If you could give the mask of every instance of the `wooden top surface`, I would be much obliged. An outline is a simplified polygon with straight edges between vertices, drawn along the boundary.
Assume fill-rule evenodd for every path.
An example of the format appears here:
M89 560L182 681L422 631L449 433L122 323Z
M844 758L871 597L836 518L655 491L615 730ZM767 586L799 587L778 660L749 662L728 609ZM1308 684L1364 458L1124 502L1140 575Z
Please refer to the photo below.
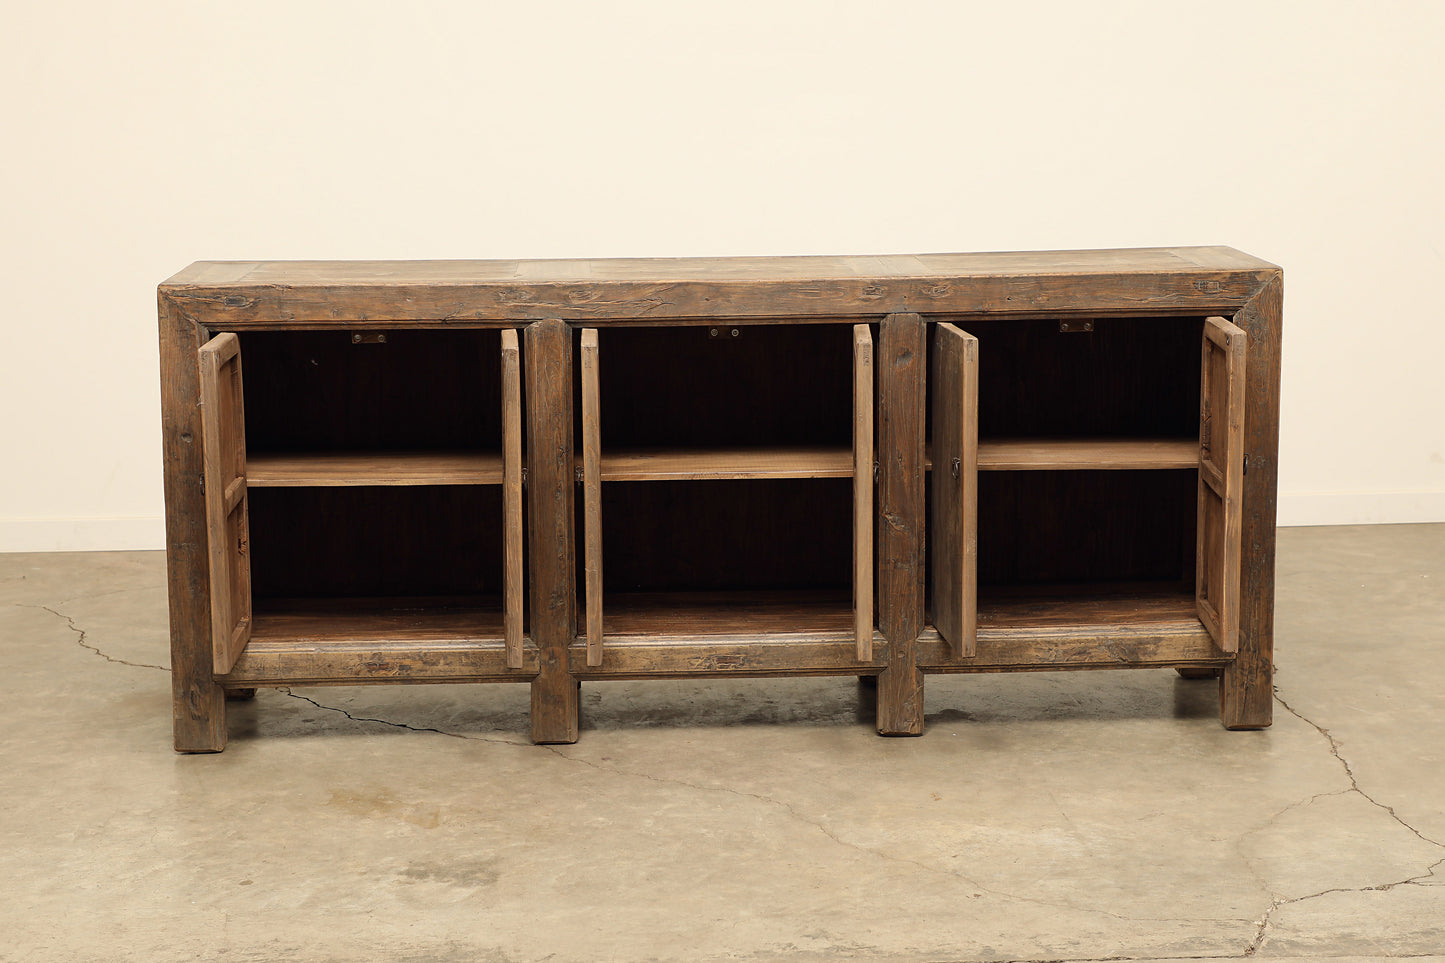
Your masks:
M959 278L1094 273L1197 273L1210 270L1256 271L1274 269L1274 265L1226 246L1198 247L898 255L498 260L197 261L167 280L161 287L247 288L257 286L348 286L520 284L625 281L713 282L720 281L766 282L875 278Z
M634 323L713 318L839 319L910 311L933 315L1108 312L1140 314L1222 310L1245 303L1280 270L1274 265L1225 246L1005 253L637 259L397 261L256 261L196 262L159 286L162 295L185 316L220 329L395 322L506 324L542 319Z

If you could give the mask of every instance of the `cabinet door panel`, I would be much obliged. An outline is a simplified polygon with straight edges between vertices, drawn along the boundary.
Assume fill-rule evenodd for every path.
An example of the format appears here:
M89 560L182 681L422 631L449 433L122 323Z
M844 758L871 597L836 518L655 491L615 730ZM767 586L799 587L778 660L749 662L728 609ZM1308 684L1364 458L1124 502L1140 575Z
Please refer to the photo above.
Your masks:
M975 654L977 611L977 469L978 426L978 339L947 323L935 324L930 378L932 411L932 592L934 625L950 646L955 658L969 658Z
M873 603L874 579L874 499L873 495L874 449L874 387L873 342L869 325L859 323L853 330L854 370L853 414L854 510L854 618L856 653L859 661L871 661L874 626Z
M602 538L600 456L600 365L597 329L583 329L581 336L582 474L584 515L585 630L588 667L597 667L603 664Z
M503 428L504 630L504 636L508 668L521 668L523 664L523 629L525 582L523 559L523 482L521 384L519 339L515 330L507 329L501 332L501 368Z
M1206 318L1202 343L1196 592L1198 615L1222 651L1235 652L1238 648L1241 581L1244 399L1246 350L1246 333L1224 318Z
M228 673L251 636L251 591L244 413L239 338L234 334L225 332L199 348L203 460L209 568L213 669L216 674Z

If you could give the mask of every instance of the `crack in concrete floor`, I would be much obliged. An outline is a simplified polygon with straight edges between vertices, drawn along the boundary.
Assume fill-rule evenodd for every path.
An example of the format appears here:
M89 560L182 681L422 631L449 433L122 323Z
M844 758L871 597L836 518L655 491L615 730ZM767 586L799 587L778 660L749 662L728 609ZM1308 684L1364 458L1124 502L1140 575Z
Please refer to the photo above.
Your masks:
M278 691L323 710L336 712L353 722L378 724L410 731L519 748L543 748L561 759L606 773L683 787L701 792L718 792L751 799L780 808L791 817L823 834L835 844L871 857L912 866L930 873L963 881L978 890L1000 898L1134 922L1196 922L1247 923L1242 918L1135 917L1096 908L1026 896L992 888L960 872L893 855L845 840L820 822L812 819L782 800L725 786L706 786L682 780L597 764L550 745L532 746L529 742L451 732L433 727L421 727L379 718L355 716L343 708L326 705L283 686ZM1335 887L1296 897L1273 897L1270 905L1254 923L1255 934L1240 953L1232 955L1175 956L1169 959L1242 959L1256 956L1266 945L1275 914L1280 908L1338 893L1384 892L1406 885L1428 886L1445 860L1444 855L1421 873L1407 878L1355 887ZM1308 805L1323 797L1356 793L1422 841L1445 851L1445 843L1426 835L1401 817L1396 809L1365 792L1332 733L1297 710L1281 696L1276 685L1273 698L1285 711L1310 727L1326 740L1330 754L1337 760L1350 783L1348 788L1313 794L1276 812L1270 822L1290 811ZM110 663L169 672L169 667L114 658L89 641L87 632L76 624L74 618L54 608L34 603L11 603L17 606L40 609L65 621L68 628L76 634L76 644ZM1149 957L1110 956L1106 957L1016 960L1010 963L1120 963ZM1251 875L1267 890L1269 884L1250 866Z
M1326 796L1356 793L1422 841L1445 851L1445 843L1428 836L1402 818L1395 808L1381 802L1362 789L1351 765L1341 752L1339 744L1332 732L1302 714L1281 696L1276 685L1273 699L1290 714L1312 728L1326 740L1330 753L1340 764L1351 785L1347 789L1317 794L1304 801L1281 810L1272 819L1277 818L1290 810ZM1434 877L1438 868L1445 864L1445 856L1426 867L1425 873L1398 880L1356 887L1334 887L1301 896L1288 898L1275 897L1263 914L1256 922L1257 929L1254 937L1246 947L1243 956L1254 957L1265 945L1274 915L1281 907L1296 904L1335 893L1357 893L1393 890L1397 887L1409 885L1436 885L1423 882Z

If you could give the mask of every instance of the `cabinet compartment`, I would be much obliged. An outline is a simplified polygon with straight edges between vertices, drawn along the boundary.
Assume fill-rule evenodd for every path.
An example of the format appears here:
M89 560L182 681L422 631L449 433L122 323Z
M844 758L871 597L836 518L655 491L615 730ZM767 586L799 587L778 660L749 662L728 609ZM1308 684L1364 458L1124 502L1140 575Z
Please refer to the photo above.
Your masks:
M522 667L524 660L520 355L516 332L386 332L362 334L302 332L220 335L202 348L202 404L209 428L202 433L207 462L235 468L225 499L211 508L213 532L232 531L219 571L253 612L214 668L228 682L335 681L351 677L426 681ZM225 632L216 627L218 652Z
M1243 391L1244 333L1222 318L1105 318L969 322L969 334L977 337L976 479L970 488L966 468L960 479L958 429L948 376L957 328L941 323L930 346L933 375L930 472L930 612L941 636L953 645L954 661L973 654L956 642L967 637L957 598L977 603L977 636L995 646L974 665L989 666L1012 639L1044 642L1051 631L1060 653L1089 633L1098 638L1143 625L1207 657L1194 643L1211 638L1218 651L1232 652L1231 614L1220 617L1208 597L1210 586L1221 586L1222 611L1229 609L1228 587L1237 583L1237 537L1225 526L1238 501L1222 494L1243 469L1237 438L1223 428ZM957 526L959 491L977 498L976 579L957 566L970 532ZM1212 444L1222 454L1208 489L1199 478L1203 453ZM1042 658L1032 650L1019 658Z
M717 326L581 332L579 336L578 439L583 508L580 526L579 582L584 588L579 624L590 668L604 664L603 648L633 637L730 637L775 635L854 641L858 660L872 659L873 400L872 339L868 325Z

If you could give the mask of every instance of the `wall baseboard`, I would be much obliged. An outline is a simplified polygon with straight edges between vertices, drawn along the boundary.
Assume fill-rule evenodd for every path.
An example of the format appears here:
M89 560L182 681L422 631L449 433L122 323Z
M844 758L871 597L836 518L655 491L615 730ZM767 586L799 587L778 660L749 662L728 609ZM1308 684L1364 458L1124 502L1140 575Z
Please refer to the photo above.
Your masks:
M1278 500L1278 526L1303 526L1445 522L1445 490L1404 490L1396 491L1280 492Z
M132 516L0 517L0 552L42 552L146 550L164 549L164 518L160 515ZM1411 491L1315 492L1280 492L1278 504L1278 523L1281 527L1306 526L1445 522L1445 490L1415 490Z
M0 517L0 552L49 552L165 549L164 517L160 514L137 516L4 517Z

